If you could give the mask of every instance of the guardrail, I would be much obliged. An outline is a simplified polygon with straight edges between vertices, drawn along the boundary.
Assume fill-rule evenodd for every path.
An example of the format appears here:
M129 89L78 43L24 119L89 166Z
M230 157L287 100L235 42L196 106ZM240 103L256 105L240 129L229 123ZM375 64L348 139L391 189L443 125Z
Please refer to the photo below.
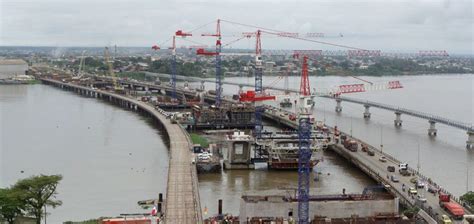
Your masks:
M455 195L451 193L436 183L430 178L417 171L410 167L407 169L411 172L409 173L415 174L425 180L430 184L434 186L439 189L443 193L452 195L451 199L456 202L460 205L464 207L469 212L473 213L472 209L466 206L459 198L454 196ZM354 137L349 137L361 143L365 144L368 148L376 151L384 156L389 160L397 164L398 164L402 163L397 159L389 154L375 147L374 147L359 139ZM437 217L429 211L427 211L424 209L428 209L423 207L423 203L419 207L425 211L427 215L429 215L434 219L438 221L440 221L438 217ZM347 136L347 134L343 132L340 133L342 133Z
M193 182L193 188L195 193L193 195L193 199L194 205L197 209L196 215L196 219L198 224L201 224L203 219L202 215L202 211L199 200L200 196L198 184L198 178L197 173L196 166L192 166L190 168L191 170L191 174ZM192 140L188 132L181 126L179 122L176 123L184 134L189 145L188 149L189 151L192 145ZM192 161L187 161L190 162Z
M420 118L454 127L464 130L474 132L474 125L466 123L457 121L447 118L442 117L440 116L422 112L404 108L384 104L371 101L361 100L353 98L339 96L338 99L349 102L366 105L373 107L389 110L402 113L402 114L406 114L411 116ZM334 98L329 96L328 96L328 98Z

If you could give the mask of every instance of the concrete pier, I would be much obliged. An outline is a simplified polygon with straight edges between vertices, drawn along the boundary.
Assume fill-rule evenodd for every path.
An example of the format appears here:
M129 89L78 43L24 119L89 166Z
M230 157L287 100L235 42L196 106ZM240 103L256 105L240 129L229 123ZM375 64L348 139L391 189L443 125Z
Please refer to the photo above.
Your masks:
M398 127L402 126L401 113L399 112L395 112L396 117L394 121L394 125L397 127Z
M336 102L337 104L335 108L335 111L339 113L340 112L342 111L342 108L341 104L342 100L338 98L336 98Z
M428 135L431 136L436 136L437 134L437 130L435 126L436 122L431 120L429 122L430 126L428 130Z
M255 165L251 161L251 150L252 144L254 140L250 135L245 135L244 132L234 132L234 135L228 135L226 139L227 145L227 154L224 161L224 169L254 169Z
M466 142L466 148L469 149L474 149L474 132L472 131L468 131L467 134L468 136L468 140Z
M371 117L371 114L369 110L370 106L368 105L364 105L365 109L365 112L363 113L363 117L367 119Z
M203 81L201 81L200 88L200 90L204 91L205 89L205 84L204 86L205 82Z

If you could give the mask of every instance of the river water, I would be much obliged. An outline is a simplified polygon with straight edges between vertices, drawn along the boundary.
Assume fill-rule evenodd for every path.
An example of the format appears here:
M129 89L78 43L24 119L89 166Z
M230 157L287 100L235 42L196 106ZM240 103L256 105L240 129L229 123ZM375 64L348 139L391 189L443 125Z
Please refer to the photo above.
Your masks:
M76 220L141 211L136 205L137 200L156 197L157 193L166 191L167 150L158 131L137 115L97 100L82 97L47 86L35 85L29 86L0 87L1 134L0 167L0 186L8 186L20 178L40 173L60 173L65 177L60 186L58 198L65 203L53 211L49 218L55 221ZM343 102L343 110L341 114L334 113L335 101L317 97L315 114L318 120L325 120L328 125L336 125L344 131L349 132L375 146L383 144L383 150L415 168L420 160L420 171L456 195L460 195L467 190L467 166L470 171L470 190L474 189L474 150L465 150L466 132L438 124L438 136L432 139L427 136L428 121L402 116L403 126L398 129L393 126L394 113L371 108L372 117L369 121L362 118L363 106ZM400 80L405 89L378 91L348 95L356 98L365 99L427 112L470 123L474 121L474 75L427 75L422 76L388 77L363 77L375 83L385 82L389 80ZM297 172L269 172L263 168L251 171L225 171L220 174L199 175L201 202L202 208L208 208L207 216L217 213L217 199L223 199L225 212L238 213L240 195L247 191L285 189L297 187ZM374 184L369 178L336 155L326 151L323 162L315 169L321 173L319 181L311 182L311 193L340 193L344 187L349 192L361 192L365 186ZM356 82L352 77L310 77L311 86L320 89ZM225 80L253 84L253 78L236 77ZM289 77L290 88L299 88L299 77ZM237 93L237 86L225 86L225 94ZM264 77L264 83L272 83L275 77ZM214 89L213 84L207 84L206 89ZM283 87L283 80L275 85ZM288 190L289 195L295 193Z
M70 220L76 221L105 216L115 216L121 213L150 212L137 207L137 201L145 199L156 198L158 193L166 191L168 151L161 137L161 133L139 115L94 99L83 97L45 85L9 86L2 85L0 89L0 188L14 184L18 179L40 174L60 174L64 176L59 186L57 198L63 201L63 205L53 210L49 209L48 223L59 223Z

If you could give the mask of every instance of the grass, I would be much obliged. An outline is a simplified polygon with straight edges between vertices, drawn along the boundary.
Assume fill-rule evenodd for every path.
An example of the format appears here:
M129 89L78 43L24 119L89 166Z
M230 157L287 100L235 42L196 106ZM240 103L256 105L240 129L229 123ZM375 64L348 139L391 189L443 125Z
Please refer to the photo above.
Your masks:
M193 144L200 144L202 147L207 148L209 145L208 140L204 137L195 133L191 133L190 136L192 140Z
M42 82L39 80L33 79L35 80L32 80L28 81L28 84L38 84Z

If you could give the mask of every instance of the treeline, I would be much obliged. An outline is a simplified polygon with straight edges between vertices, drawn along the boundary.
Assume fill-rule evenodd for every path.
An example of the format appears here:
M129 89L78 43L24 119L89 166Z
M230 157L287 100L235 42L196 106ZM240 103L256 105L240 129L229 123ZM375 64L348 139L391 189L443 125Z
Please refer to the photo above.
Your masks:
M13 224L18 217L34 217L36 224L40 224L44 213L43 210L46 206L55 207L60 206L62 202L56 199L57 192L56 190L59 183L62 179L62 175L39 175L20 180L9 188L0 188L0 224L2 220L10 224Z
M362 76L360 75L369 76L381 76L404 75L411 75L435 73L467 73L468 71L460 67L446 65L440 66L434 66L420 65L418 62L411 59L400 59L380 58L373 64L363 69L361 68L359 63L352 64L347 60L337 63L332 62L329 66L327 65L319 66L318 69L317 75L345 75Z

